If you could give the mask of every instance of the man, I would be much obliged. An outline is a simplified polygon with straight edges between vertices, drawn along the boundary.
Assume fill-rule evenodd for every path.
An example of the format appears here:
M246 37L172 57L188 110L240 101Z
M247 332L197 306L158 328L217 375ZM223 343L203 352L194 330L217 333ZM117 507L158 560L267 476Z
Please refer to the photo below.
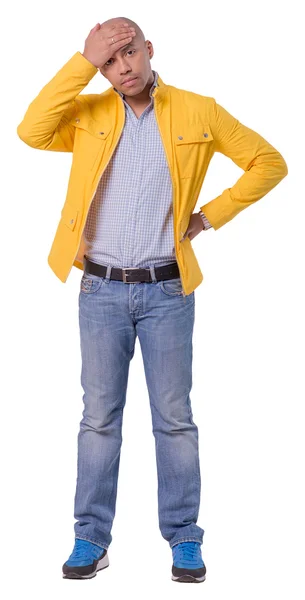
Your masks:
M109 565L108 553L115 510L121 443L121 433L129 367L138 335L140 342L151 409L157 459L159 524L162 535L169 543L173 553L172 580L186 582L203 582L206 576L206 568L200 553L204 530L197 524L201 485L198 446L198 429L193 420L190 398L192 382L192 342L195 302L194 291L203 278L190 241L203 230L212 227L216 230L277 185L288 173L287 165L279 152L257 133L242 124L211 98L166 85L150 65L154 47L134 21L121 17L94 26L86 40L83 54L77 52L32 102L17 130L20 138L31 147L47 150L74 152L67 197L48 260L55 274L65 282L73 265L83 270L79 296L79 316L82 362L81 382L84 390L84 410L78 437L78 469L75 499L75 544L69 559L63 564L63 577L68 578L89 578ZM224 153L245 171L236 184L192 214L211 158L216 151ZM98 70L112 84L103 94L79 94Z

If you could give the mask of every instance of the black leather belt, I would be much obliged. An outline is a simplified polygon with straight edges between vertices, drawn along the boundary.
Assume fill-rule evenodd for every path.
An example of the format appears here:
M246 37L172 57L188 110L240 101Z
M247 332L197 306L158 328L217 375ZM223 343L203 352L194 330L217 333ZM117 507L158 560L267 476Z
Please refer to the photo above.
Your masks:
M123 268L111 267L110 279L120 280L126 283L148 282L152 282L151 274L149 268ZM162 266L155 266L155 275L157 281L180 277L178 264L175 260L175 262ZM103 277L106 277L107 266L96 263L84 256L84 269L87 273Z

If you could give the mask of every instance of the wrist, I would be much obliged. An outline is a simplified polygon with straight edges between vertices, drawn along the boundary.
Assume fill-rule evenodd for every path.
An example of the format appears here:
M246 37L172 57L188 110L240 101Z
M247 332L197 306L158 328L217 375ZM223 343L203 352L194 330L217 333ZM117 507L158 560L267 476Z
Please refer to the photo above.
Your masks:
M211 223L210 222L204 213L203 213L200 208L199 213L202 219L203 225L203 229L206 230L212 227Z
M203 230L205 229L204 216L204 215L200 209L198 213L200 215L202 224L202 228Z
M91 63L95 68L98 68L92 61L86 53L87 52L83 52L82 55L85 59Z

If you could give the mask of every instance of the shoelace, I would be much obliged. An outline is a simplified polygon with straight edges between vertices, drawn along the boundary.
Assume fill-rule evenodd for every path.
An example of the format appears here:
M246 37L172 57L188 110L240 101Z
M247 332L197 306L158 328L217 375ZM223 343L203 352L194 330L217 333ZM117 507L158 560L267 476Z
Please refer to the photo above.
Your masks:
M75 547L72 553L74 558L78 559L79 558L90 558L92 555L92 553L96 554L97 550L97 549L92 547L85 543L82 543L85 541L76 538L75 543Z
M198 544L195 543L183 542L178 545L177 546L177 550L176 550L181 556L179 557L185 560L192 560L197 553L198 549Z

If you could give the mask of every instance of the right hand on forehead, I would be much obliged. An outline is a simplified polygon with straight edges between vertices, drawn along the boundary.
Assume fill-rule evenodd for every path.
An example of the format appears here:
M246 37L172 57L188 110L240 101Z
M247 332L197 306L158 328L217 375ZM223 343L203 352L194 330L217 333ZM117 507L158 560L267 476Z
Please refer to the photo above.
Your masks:
M104 64L122 47L130 42L136 34L134 28L124 23L112 25L108 24L100 25L98 22L91 31L85 41L85 45L83 55L88 60L97 68L103 67ZM111 43L113 38L115 43Z

